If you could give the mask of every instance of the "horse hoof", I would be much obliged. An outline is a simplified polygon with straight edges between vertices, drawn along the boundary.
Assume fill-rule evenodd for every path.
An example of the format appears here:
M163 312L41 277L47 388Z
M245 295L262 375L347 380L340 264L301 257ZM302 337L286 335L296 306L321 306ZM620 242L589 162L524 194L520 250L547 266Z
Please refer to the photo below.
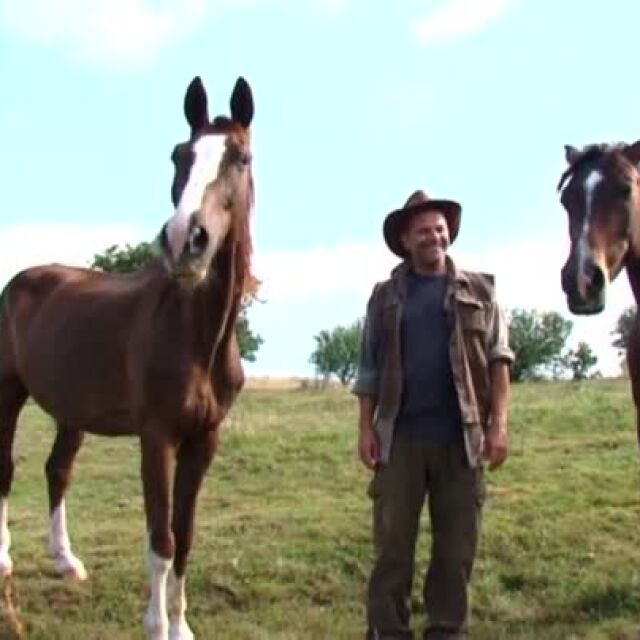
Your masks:
M180 623L170 625L169 634L169 640L194 640L194 635L185 620Z
M78 566L80 567L70 567L65 570L62 575L65 579L74 582L82 582L87 580L88 576L87 572L83 565Z
M145 630L145 634L148 640L167 640L169 636L168 633L168 624L160 618L157 618L148 612L147 612L143 619L143 626Z
M0 579L6 578L12 575L13 568L13 564L10 558L3 558L0 562Z
M86 580L88 576L87 572L83 564L79 559L72 555L55 558L55 571L64 578L76 582L81 582Z

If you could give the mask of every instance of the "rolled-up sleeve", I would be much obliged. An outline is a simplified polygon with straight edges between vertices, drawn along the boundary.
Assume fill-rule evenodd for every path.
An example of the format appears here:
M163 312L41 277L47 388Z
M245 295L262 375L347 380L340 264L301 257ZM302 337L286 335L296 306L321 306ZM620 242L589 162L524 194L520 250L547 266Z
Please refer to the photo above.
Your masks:
M377 362L379 333L379 329L377 325L376 318L377 314L374 308L375 306L374 301L377 289L376 285L369 299L360 342L358 368L356 378L352 390L355 395L364 395L377 396L379 383L379 363Z
M493 302L491 306L488 338L489 340L487 357L489 362L497 360L505 360L512 364L515 355L509 345L509 328L504 314L497 303Z

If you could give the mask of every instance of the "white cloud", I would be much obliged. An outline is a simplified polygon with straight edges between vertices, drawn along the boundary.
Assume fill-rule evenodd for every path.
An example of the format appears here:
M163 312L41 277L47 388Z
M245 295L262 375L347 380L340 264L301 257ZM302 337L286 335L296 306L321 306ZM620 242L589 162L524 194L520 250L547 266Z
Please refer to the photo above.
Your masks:
M274 303L293 300L302 300L310 296L328 296L340 294L365 294L376 279L384 279L396 262L391 254L384 250L384 246L367 243L352 243L329 247L321 247L306 251L257 252L255 259L255 272L263 282L259 296Z
M417 38L422 42L446 41L460 38L481 30L489 24L497 21L507 10L514 0L445 0L435 10L419 19L413 26L413 30Z
M206 9L206 0L165 0L161 2L140 0L0 0L0 23L8 33L37 45L61 50L77 61L113 66L122 70L130 70L143 66L153 59L161 49L187 35L196 28Z
M167 0L0 0L0 25L6 33L32 44L60 51L77 62L95 64L126 72L136 71L153 62L162 51L182 40L206 24L206 19L215 13L249 10L261 4L300 6L291 0ZM338 13L349 0L306 0L302 6L330 14Z
M253 305L249 315L251 328L265 339L256 364L246 366L252 375L312 375L308 359L314 346L313 337L319 330L350 322L364 314L366 302L374 282L385 279L397 261L380 240L316 248L309 251L286 251L262 252L256 247L254 270L263 283L258 296L267 303ZM610 286L607 309L596 317L570 317L561 291L559 273L567 248L563 238L542 243L526 242L500 245L464 252L455 244L451 252L459 267L480 270L496 274L498 300L506 308L522 307L557 311L574 323L570 345L584 339L599 357L598 367L606 376L619 373L619 359L611 344L611 333L621 312L634 301L624 274ZM0 287L18 271L29 266L52 262L87 266L95 254L102 252L112 244L131 244L150 239L137 228L125 225L30 224L0 226Z
M19 271L30 266L58 262L75 266L89 266L94 255L102 252L111 245L135 244L143 239L138 231L132 227L124 225L86 225L45 223L47 224L18 224L7 226L0 226L0 290L13 275Z
M291 373L302 373L308 366L307 361L312 345L309 341L314 332L334 325L316 326L320 307L323 314L322 322L327 322L328 309L336 317L335 324L352 321L364 313L366 301L374 282L385 279L398 260L380 243L353 243L304 251L257 252L255 267L258 277L264 280L259 296L267 302L251 313L250 320L256 322L255 330L266 338L254 370L264 374L272 373L262 366L273 366L269 360L271 348L274 363L298 362L289 367ZM587 341L599 358L598 367L604 375L617 375L620 371L618 354L611 344L611 333L621 312L634 301L624 274L610 286L607 308L598 316L578 317L569 315L560 285L560 269L566 257L566 243L561 239L542 243L527 242L464 252L452 248L452 255L460 267L493 273L496 277L498 299L504 308L522 307L557 311L573 322L573 330L568 343L570 347L582 340ZM294 316L297 323L306 322L310 325L304 351L296 358L286 353L281 336L276 334ZM287 337L287 346L293 346L293 336ZM269 326L275 332L269 335Z

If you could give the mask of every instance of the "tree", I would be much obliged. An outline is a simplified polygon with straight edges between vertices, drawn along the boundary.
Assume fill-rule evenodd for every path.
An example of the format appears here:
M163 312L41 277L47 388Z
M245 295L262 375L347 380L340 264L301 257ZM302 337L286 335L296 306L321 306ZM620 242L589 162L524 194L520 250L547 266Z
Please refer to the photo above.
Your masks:
M247 310L251 303L250 301L242 306L236 322L236 336L241 358L248 362L255 362L257 351L264 341L261 336L252 332L249 326L247 314Z
M134 246L127 244L122 248L116 245L107 248L104 253L95 255L90 267L107 272L118 273L127 273L135 271L143 267L154 258L155 254L152 244L143 242ZM247 315L247 310L251 302L242 305L236 324L236 335L240 352L241 358L249 362L254 362L259 348L263 342L263 338L251 331Z
M327 378L335 374L342 384L346 386L354 379L357 369L359 347L363 324L360 319L349 326L338 326L330 331L324 330L314 337L316 343L316 347L310 358L310 362L315 365L317 372Z
M580 341L575 349L569 350L564 359L568 368L572 371L574 380L583 380L590 377L589 370L597 364L597 357L593 352L590 346L586 342Z
M124 248L114 245L107 248L103 254L94 255L93 261L91 267L107 272L116 273L129 273L140 269L152 260L154 256L153 247L150 243L143 242L135 246L126 244Z
M564 319L558 312L539 312L535 310L515 309L509 313L509 322L510 344L515 356L515 360L511 369L511 378L515 381L535 378L546 369L557 369L562 363L562 352L573 325L572 321Z
M637 309L635 305L627 308L622 312L617 321L616 326L612 334L615 338L611 344L619 350L619 355L622 355L626 352L629 341L630 334L636 315Z

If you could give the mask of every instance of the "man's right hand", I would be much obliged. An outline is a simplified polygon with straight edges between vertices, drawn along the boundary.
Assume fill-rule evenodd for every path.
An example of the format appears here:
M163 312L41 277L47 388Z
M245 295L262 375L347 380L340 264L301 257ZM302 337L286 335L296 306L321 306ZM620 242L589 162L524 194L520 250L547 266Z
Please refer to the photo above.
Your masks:
M379 444L377 435L372 427L360 427L359 431L358 450L360 459L365 466L370 469L373 470L379 458Z

